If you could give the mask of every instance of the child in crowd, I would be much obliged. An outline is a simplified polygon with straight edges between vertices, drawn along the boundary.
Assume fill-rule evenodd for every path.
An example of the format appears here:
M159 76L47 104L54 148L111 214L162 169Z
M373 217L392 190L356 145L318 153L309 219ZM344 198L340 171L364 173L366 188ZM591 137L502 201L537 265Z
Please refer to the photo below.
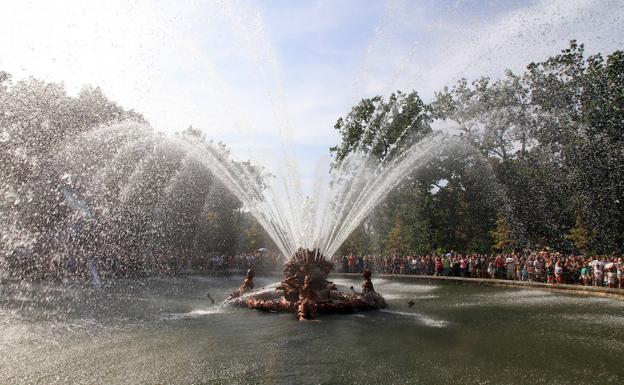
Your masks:
M581 269L581 278L583 285L588 286L586 285L590 285L591 279L589 273L589 266L586 262Z

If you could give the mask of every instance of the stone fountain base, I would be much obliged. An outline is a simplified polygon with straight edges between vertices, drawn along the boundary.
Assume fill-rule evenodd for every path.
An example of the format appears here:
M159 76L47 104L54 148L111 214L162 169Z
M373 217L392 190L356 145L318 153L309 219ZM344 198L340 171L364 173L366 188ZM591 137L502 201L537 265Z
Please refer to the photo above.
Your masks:
M239 289L230 295L228 302L255 309L273 312L289 312L296 313L299 320L307 320L315 318L319 314L344 313L380 309L386 307L386 303L383 297L375 292L372 284L370 271L365 271L363 275L365 280L362 285L362 292L341 292L327 278L334 266L317 250L299 249L295 254L284 266L284 279L274 292L253 293L253 270L248 271L247 277Z

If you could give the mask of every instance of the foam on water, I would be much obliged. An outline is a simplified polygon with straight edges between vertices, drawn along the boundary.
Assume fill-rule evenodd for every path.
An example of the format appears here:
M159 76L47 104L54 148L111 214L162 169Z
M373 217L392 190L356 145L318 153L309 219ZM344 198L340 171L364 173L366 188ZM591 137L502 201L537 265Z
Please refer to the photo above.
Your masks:
M384 298L387 300L399 300L403 299L422 300L435 299L440 297L437 295L410 295L407 292L403 294L383 294Z
M425 285L409 283L403 283L385 279L372 280L378 290L391 291L403 293L428 293L439 289L439 286L431 285Z
M211 315L228 313L228 310L223 306L216 306L208 308L197 309L184 313L170 313L166 314L161 317L163 319L169 320L190 319L199 318Z
M410 312L398 311L386 309L382 309L381 312L398 316L405 317L409 317L419 321L417 322L426 326L437 328L441 328L449 326L449 321L435 319L425 315L418 313L414 312Z
M498 306L526 306L537 307L557 305L588 306L599 304L603 306L618 308L624 307L624 301L615 301L609 298L588 297L569 295L563 295L547 291L528 289L506 291L499 292L494 295L487 293L475 295L467 298L465 302L456 304L456 306L461 307Z
M226 310L222 307L215 307L217 308L201 309L193 310L193 311L186 313L184 318L191 318L215 314L221 314L226 312Z

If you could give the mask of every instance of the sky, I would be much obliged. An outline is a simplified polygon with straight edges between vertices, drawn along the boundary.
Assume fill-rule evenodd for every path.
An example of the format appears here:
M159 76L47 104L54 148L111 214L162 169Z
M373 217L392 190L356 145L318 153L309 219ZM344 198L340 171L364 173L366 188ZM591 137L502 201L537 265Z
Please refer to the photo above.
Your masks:
M238 159L250 159L271 168L278 164L285 149L295 155L305 185L311 183L316 163L329 155L328 147L339 143L333 124L361 99L398 90L416 90L427 103L443 86L451 86L461 77L472 79L485 75L495 78L503 75L505 70L522 71L529 62L542 60L566 47L572 38L584 43L588 53L607 53L624 48L624 0L445 1L441 0L339 0L162 1L124 0L94 1L76 0L58 1L0 0L0 70L8 71L17 80L31 76L45 80L63 82L71 95L85 85L100 86L106 95L124 107L141 112L157 130L173 133L191 125L204 131L207 137L226 143Z

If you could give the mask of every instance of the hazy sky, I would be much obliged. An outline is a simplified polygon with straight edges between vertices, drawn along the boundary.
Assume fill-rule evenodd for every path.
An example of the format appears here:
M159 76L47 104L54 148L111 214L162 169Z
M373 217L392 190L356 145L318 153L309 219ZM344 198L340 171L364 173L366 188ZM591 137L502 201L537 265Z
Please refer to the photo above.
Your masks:
M309 179L315 164L338 141L332 124L361 98L397 90L417 90L427 102L434 92L462 77L473 78L481 75L500 76L506 68L519 71L531 61L540 60L566 47L570 38L585 43L588 52L608 52L624 48L624 0L450 1L371 1L357 0L305 1L87 1L83 0L51 1L0 0L0 68L13 74L15 80L29 76L63 82L73 94L84 84L99 85L108 96L123 106L143 113L156 129L172 133L191 125L204 130L207 136L228 143L237 156L270 164L283 136L295 146L303 176Z

